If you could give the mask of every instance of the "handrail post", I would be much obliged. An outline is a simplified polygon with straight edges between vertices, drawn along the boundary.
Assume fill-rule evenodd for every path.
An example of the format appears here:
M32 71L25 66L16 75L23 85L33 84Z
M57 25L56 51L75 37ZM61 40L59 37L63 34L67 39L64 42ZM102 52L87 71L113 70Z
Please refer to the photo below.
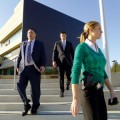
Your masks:
M17 58L15 58L14 61L14 89L16 89L16 64Z

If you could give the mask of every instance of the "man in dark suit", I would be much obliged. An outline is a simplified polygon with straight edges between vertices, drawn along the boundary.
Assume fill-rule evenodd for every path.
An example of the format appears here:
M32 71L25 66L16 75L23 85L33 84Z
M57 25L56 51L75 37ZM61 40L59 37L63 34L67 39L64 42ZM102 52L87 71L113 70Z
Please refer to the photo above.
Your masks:
M22 116L25 116L31 108L31 114L36 114L37 112L37 110L40 104L39 100L40 98L41 92L40 88L41 78L41 72L42 74L45 70L46 58L44 46L42 42L35 39L36 37L36 31L32 28L27 31L27 38L29 39L21 43L20 51L17 62L17 70L19 77L19 79L17 83L17 88L21 98L24 103L24 109L22 113ZM32 105L32 109L31 106L29 103L30 101L27 97L26 92L26 88L28 84L28 81L30 81L31 89L31 96L33 104Z
M53 63L52 63L54 68L56 68L57 66L58 70L59 77L60 87L60 97L64 97L64 73L66 72L67 81L66 84L66 90L69 90L69 87L71 79L70 77L72 64L73 62L74 54L74 50L71 42L67 41L66 40L67 37L66 32L65 33L64 31L60 33L60 38L61 40L56 42L54 46L53 53L53 58L52 56Z

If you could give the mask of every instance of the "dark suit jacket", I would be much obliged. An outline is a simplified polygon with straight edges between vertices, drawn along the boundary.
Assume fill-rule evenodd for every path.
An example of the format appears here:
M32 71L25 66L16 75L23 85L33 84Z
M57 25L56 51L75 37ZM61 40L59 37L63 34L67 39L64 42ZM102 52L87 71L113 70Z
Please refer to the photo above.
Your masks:
M46 58L44 46L42 42L37 40L35 40L33 49L32 56L33 61L38 68L40 68L40 66L45 66L46 64ZM21 67L22 64L23 66L22 65L23 69L22 67L23 70L25 66L24 65L25 51L27 43L27 41L23 41L25 42L22 42L20 49L20 51L17 62L17 68Z
M74 55L74 50L71 42L67 41L66 42L66 46L64 51L62 47L62 42L61 41L57 41L54 46L53 53L53 55L52 60L55 61L56 61L56 62L59 67L59 62L63 62L64 59L66 59L67 63L72 66Z

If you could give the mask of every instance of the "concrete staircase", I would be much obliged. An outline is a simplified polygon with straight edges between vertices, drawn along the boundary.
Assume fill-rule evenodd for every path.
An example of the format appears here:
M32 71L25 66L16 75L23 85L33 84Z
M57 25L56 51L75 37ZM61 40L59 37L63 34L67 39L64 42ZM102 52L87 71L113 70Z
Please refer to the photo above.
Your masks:
M58 79L42 79L41 84L41 91L42 93L40 101L41 101L41 105L38 111L38 114L47 114L49 115L54 114L52 115L61 114L71 114L70 111L69 111L72 99L72 94L71 89L67 91L65 91L65 97L61 98L59 96L59 91L60 93L59 87L59 83ZM23 104L18 94L17 90L14 90L13 79L0 79L0 113L20 113L21 115L21 111L23 110ZM119 104L115 106L106 106L108 107L108 111L119 111L120 109L120 104ZM120 91L119 87L115 86L116 92L120 101ZM109 99L109 94L108 90L105 90L105 98L107 103L108 97ZM28 98L30 98L30 86L29 84L27 90ZM82 111L81 112L82 114Z
M38 114L63 114L65 113L70 114L69 110L70 108L70 104L72 100L71 94L71 90L67 91L65 91L65 96L64 98L60 98L59 95L60 92L59 87L59 83L57 79L43 79L41 82L41 91L42 93L40 101L41 101L41 105L38 111ZM6 79L2 80L1 78L0 83L0 113L21 113L21 112L23 109L23 104L18 94L17 90L14 90L13 80L11 79ZM30 98L30 86L29 84L27 90L28 98Z

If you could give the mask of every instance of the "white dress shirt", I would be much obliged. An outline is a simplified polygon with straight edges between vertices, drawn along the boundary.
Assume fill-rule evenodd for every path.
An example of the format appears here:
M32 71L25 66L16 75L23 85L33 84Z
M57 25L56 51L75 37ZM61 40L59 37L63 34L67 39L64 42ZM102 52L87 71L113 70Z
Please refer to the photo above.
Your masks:
M35 40L32 40L31 43L31 62L29 64L27 61L27 56L28 46L30 41L28 40L26 47L25 54L25 66L33 65L34 64L32 59L32 55L34 44Z
M66 44L66 40L62 41L63 50L65 50Z
M96 52L98 52L98 45L96 43L96 45L92 43L89 39L86 39L85 42L88 46Z

